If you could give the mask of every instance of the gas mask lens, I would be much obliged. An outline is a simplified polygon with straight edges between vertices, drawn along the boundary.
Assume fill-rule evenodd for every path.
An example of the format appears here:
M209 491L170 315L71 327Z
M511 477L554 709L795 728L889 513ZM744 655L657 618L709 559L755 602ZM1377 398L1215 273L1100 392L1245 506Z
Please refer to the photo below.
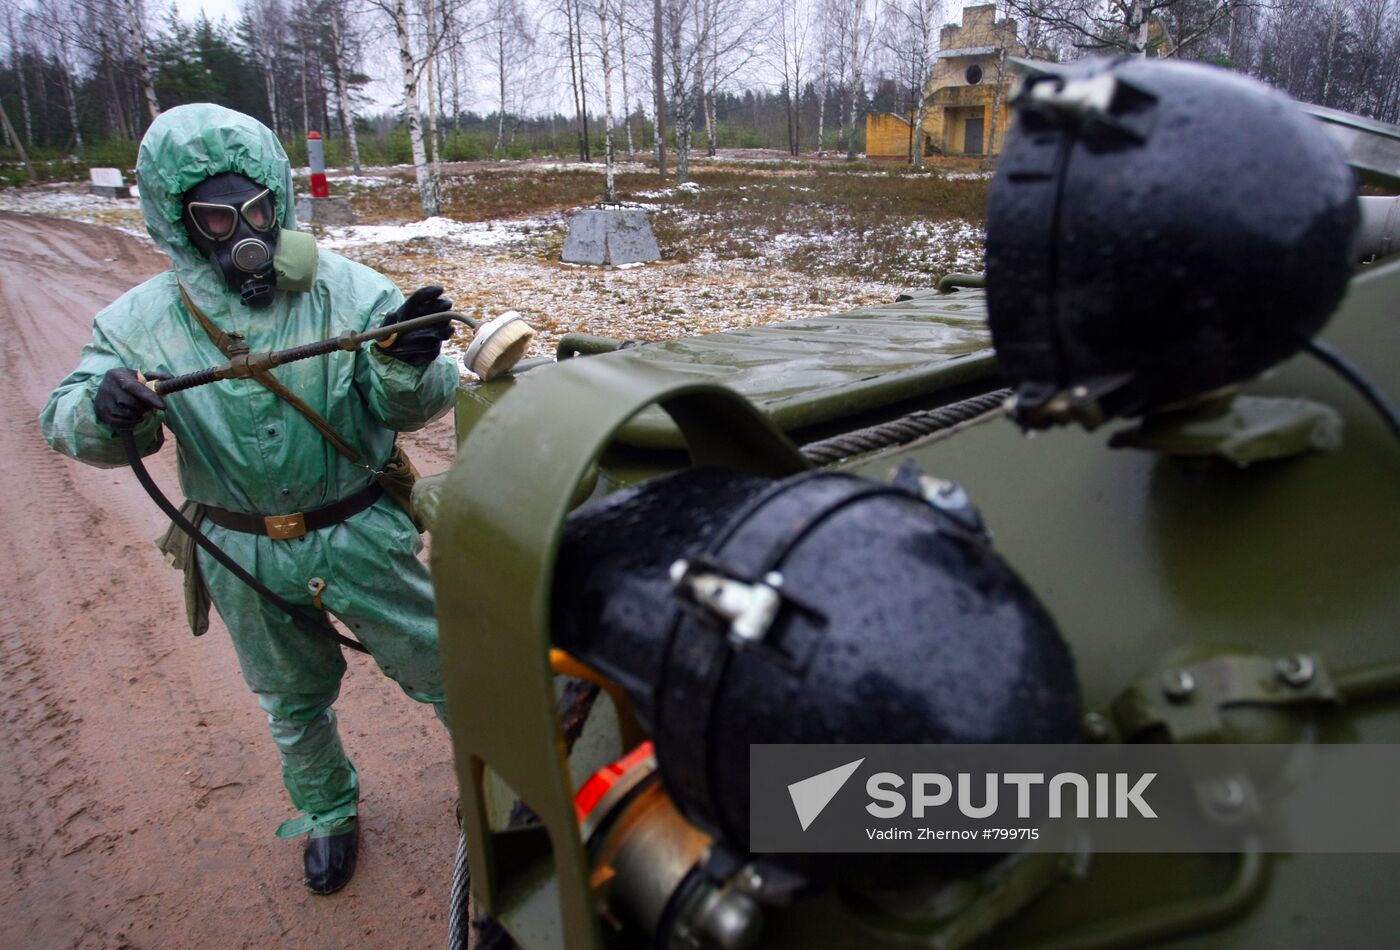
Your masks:
M238 207L231 205L194 201L189 202L187 206L191 222L202 235L212 241L225 240L233 234L240 215L250 227L259 232L267 232L275 226L275 204L270 189L264 190Z

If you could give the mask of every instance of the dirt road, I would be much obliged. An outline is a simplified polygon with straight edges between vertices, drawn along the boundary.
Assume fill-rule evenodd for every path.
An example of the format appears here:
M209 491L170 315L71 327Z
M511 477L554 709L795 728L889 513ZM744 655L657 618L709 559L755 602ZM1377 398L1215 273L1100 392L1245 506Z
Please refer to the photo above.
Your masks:
M226 631L216 618L207 636L195 641L184 625L178 577L150 543L163 529L162 517L126 470L98 470L61 457L44 444L36 420L52 388L75 364L97 309L168 265L166 259L133 238L111 230L35 216L0 214L0 527L11 573L0 607L0 917L0 945L30 947L431 945L445 940L445 904L455 836L451 807L456 796L447 738L428 710L410 701L365 658L353 655L340 702L341 730L362 779L362 851L358 874L344 893L315 899L300 885L300 842L273 838L275 824L292 815L263 716L241 678ZM409 448L425 475L448 467L452 441L449 416L410 440ZM177 493L172 446L148 462L168 493Z

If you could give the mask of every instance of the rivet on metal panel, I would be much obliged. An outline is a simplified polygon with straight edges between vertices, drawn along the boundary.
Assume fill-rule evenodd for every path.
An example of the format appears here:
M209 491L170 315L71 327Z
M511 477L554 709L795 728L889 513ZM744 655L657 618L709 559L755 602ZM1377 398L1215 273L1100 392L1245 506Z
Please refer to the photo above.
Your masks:
M1315 678L1317 667L1312 657L1306 654L1296 654L1280 658L1276 664L1276 669L1279 680L1294 688L1301 688L1309 684Z
M1195 678L1191 672L1183 669L1174 669L1166 672L1163 676L1163 693L1170 700L1174 702L1185 702L1195 690L1196 686Z

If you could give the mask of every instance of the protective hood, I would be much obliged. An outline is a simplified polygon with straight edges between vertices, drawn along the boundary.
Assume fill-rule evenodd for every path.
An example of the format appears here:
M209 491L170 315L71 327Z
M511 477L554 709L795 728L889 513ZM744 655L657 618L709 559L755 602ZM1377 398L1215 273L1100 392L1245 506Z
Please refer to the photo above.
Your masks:
M288 156L272 131L253 118L211 103L184 105L161 113L150 126L140 145L136 171L146 228L158 246L171 257L178 280L206 314L215 319L241 304L236 293L229 290L217 270L190 241L181 220L183 193L207 178L225 172L238 172L272 190L276 200L279 226L293 232L296 228L291 172ZM288 305L287 294L278 294L272 306L258 312L275 320Z

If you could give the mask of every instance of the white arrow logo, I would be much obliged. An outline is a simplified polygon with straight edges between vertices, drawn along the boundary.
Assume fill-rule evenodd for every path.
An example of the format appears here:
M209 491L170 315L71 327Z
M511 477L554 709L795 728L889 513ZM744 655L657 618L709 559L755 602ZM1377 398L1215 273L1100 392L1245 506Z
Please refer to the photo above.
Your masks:
M810 826L864 761L864 757L786 786L804 832Z

